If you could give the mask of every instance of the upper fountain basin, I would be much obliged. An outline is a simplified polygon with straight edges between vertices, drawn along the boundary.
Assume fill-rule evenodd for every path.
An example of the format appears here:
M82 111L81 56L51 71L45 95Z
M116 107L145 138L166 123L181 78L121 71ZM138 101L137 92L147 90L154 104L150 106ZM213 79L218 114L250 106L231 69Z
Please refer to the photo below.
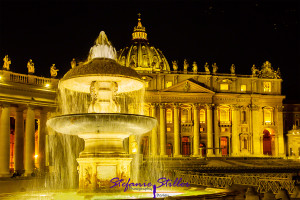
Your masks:
M81 114L74 114L57 116L52 118L47 121L47 125L49 126L57 132L65 134L73 135L77 135L83 138L92 136L99 138L105 138L108 136L114 135L119 138L123 138L127 137L132 134L139 135L146 133L152 130L156 125L157 121L155 118L141 115L128 114L116 113L85 113Z
M90 86L92 81L99 81L116 82L118 86L118 91L115 93L121 93L139 90L144 87L144 82L139 75L135 70L128 67L123 66L119 64L114 60L109 58L95 58L85 63L81 63L77 66L69 70L60 81L61 86L70 90L80 92L90 93Z

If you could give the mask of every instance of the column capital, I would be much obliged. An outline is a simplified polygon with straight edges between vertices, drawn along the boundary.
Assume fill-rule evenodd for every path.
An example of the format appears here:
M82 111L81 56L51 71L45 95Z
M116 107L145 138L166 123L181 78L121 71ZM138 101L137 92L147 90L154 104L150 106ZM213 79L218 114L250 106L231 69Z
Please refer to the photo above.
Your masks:
M249 104L248 107L253 111L258 111L260 108L260 106L253 104Z
M165 109L166 107L166 103L159 103L160 110L161 109Z
M206 104L206 108L209 110L212 110L214 108L215 104Z
M37 109L32 105L28 104L27 105L27 110L29 108L33 110Z
M276 107L278 111L279 112L283 112L284 106L280 105L277 105Z
M150 106L151 108L155 108L159 105L156 103L151 103Z
M200 108L200 104L198 103L194 103L193 106L194 111L195 110L199 110Z
M0 108L5 108L10 107L10 104L8 103L1 103L0 106Z
M181 104L179 103L173 103L173 108L175 109L179 109L181 106Z
M231 108L233 111L237 111L240 110L241 106L237 104L233 104L232 103Z

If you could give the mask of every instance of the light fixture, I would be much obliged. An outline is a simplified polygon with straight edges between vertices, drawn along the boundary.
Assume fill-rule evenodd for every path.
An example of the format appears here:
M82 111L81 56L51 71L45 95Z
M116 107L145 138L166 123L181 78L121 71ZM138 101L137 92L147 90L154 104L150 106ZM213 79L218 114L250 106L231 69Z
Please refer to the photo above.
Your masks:
M36 153L35 156L34 156L36 160L38 157L38 155Z
M48 88L50 87L50 84L48 83L44 86Z

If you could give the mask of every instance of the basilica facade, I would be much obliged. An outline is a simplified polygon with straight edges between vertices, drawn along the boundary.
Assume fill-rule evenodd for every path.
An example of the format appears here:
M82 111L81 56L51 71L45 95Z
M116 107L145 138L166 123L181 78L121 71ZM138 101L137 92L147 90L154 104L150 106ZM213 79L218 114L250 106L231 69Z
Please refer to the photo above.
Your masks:
M167 59L160 50L152 46L148 40L146 30L139 19L132 35L132 44L118 51L117 61L124 66L133 68L140 74L146 85L146 91L143 114L157 118L159 124L152 131L139 138L139 152L145 156L182 157L256 156L261 157L265 156L284 157L286 153L286 149L283 131L283 106L282 102L285 96L281 94L281 85L282 81L279 69L274 70L269 61L261 63L261 67L252 66L252 74L248 75L235 74L235 65L230 66L230 74L218 73L218 67L216 63L198 66L196 62L190 64L185 60L182 66L174 60L170 66ZM3 68L0 72L0 101L1 107L0 130L0 176L8 176L12 170L30 175L36 167L42 170L49 165L47 154L47 134L46 121L55 110L57 106L56 100L58 79L56 77L58 69L51 67L51 78L47 78L35 76L33 63L29 61L28 74L14 73L9 67L10 61L5 57ZM137 153L130 145L127 153ZM138 138L129 138L130 144ZM72 63L72 67L76 67L76 63Z

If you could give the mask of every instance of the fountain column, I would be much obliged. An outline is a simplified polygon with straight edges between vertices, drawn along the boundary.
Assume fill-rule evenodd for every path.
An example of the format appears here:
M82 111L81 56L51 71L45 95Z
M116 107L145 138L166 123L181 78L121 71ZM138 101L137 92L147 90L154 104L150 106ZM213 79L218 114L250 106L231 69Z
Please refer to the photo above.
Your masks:
M179 113L179 108L180 108L179 104L174 104L174 157L177 157L181 156L180 151L180 132L179 128L180 130Z
M199 134L199 106L198 104L194 104L193 106L194 120L194 139L193 144L194 142L193 147L194 147L193 154L196 157L200 156L199 155L199 148L200 144L199 139L200 141Z
M212 106L211 104L207 104L207 155L208 157L213 156L213 131L212 114Z
M22 173L24 169L24 158L23 160L24 154L24 127L23 110L17 109L16 112L15 125L15 129L14 154L14 170L17 172Z
M25 134L25 152L24 157L25 171L25 175L28 176L32 174L30 173L33 173L34 168L34 164L35 144L35 116L34 109L28 105L26 117Z
M10 175L9 169L10 153L10 105L2 105L1 119L0 130L0 177L6 177Z
M214 138L215 146L213 147L217 148L215 150L215 155L218 156L220 155L220 148L219 150L220 144L219 129L218 113L218 108L216 105L214 108Z
M151 136L152 136L151 139L151 144L152 156L156 156L158 151L157 150L157 126L153 128ZM151 104L151 116L155 118L156 118L156 104Z
M166 119L165 104L160 104L160 154L161 156L165 156L167 155L166 152Z
M43 111L40 111L40 117L38 131L38 141L39 153L38 157L39 169L41 172L44 172L45 166L45 144L46 130L47 112Z

